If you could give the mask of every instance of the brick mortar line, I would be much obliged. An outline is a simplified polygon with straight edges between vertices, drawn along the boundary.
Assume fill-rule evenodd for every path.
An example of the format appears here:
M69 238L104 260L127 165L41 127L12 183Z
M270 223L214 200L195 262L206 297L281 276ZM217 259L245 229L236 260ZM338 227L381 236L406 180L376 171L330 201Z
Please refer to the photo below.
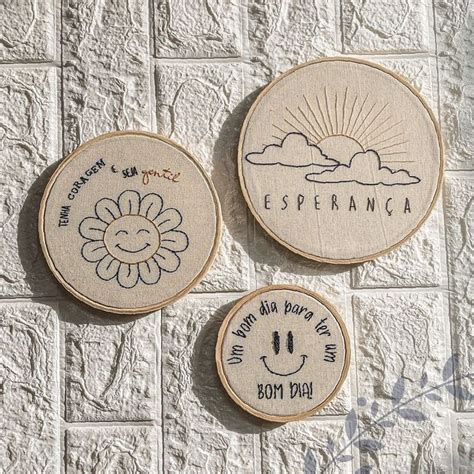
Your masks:
M218 58L220 57L194 57L190 58L182 57L169 58L161 57L150 56L151 63L157 64L170 65L179 64L183 65L198 64L205 65L235 63L240 63L245 60L245 56L233 56Z
M239 56L217 57L159 57L149 54L150 64L154 65L159 64L168 65L212 64L243 63L251 62L251 56L244 50L245 46L243 44L243 54ZM371 57L375 59L385 58L388 59L409 59L407 60L418 59L435 58L436 54L429 51L420 51L411 53L383 52L385 53L369 52L365 53L359 52L342 52L337 56L348 57L362 57L369 60ZM7 69L11 68L20 69L27 69L41 67L54 67L63 68L61 60L57 61L46 61L4 62L0 63L0 69Z
M25 62L18 61L14 62L0 62L0 70L7 69L34 69L43 67L44 68L49 67L53 67L62 68L62 65L60 61L31 61Z
M156 437L155 454L158 472L163 474L165 462L164 456L165 448L164 421L163 392L162 344L162 310L158 310L159 319L154 325L155 363L154 372L154 382L155 388L153 396L154 400L154 421L152 425L155 426ZM153 0L148 0L147 4L148 12L148 28L149 48L148 63L149 83L149 101L150 105L149 116L151 130L158 132L159 128L158 117L158 109L156 85L156 66L153 59L156 49L155 26L155 17L154 4Z
M362 288L348 288L346 292L347 295L372 293L370 294L389 293L408 293L429 292L450 293L449 286L440 285L435 286L399 287L384 287ZM27 297L21 296L19 297L0 297L0 304L17 303L33 303L56 304L65 301L79 301L72 297L33 297ZM240 298L254 290L252 289L228 292L190 293L183 298L206 299L212 298L225 299ZM322 292L322 291L309 285L300 285L303 287L310 287L316 292ZM143 316L154 314L157 312L144 313ZM344 295L342 291L338 296L342 297ZM262 285L258 288L268 286L269 285ZM109 314L114 317L114 312ZM166 310L165 306L162 310ZM121 317L119 314L115 316ZM337 298L336 295L333 299Z
M438 40L436 29L437 29L436 4L432 1L430 11L432 18L432 24L435 52L435 58L437 94L437 105L438 121L442 131L441 92ZM441 241L443 245L443 258L442 265L445 272L446 282L449 289L451 281L449 269L449 253L446 229L447 212L445 199L443 194L441 204L442 213L440 217L442 222L441 229ZM445 332L446 355L452 355L454 351L453 340L453 325L451 321L451 306L450 308L451 298L448 292L446 309L443 307L443 317ZM456 425L451 410L449 416L450 441L451 455L451 466L454 473L459 464L459 455L457 447L458 443L458 434ZM450 409L455 410L456 404L455 400L449 400ZM446 177L452 176L451 170L446 170Z
M78 421L69 422L62 419L62 425L64 430L75 428L99 428L103 427L107 428L122 427L154 427L158 428L160 425L154 420L130 420L98 421L86 421L82 422Z
M348 292L345 293L345 305L346 315L349 315L351 324L351 338L350 342L351 356L351 364L349 369L350 385L351 389L350 398L350 403L351 407L358 407L357 401L359 397L359 380L357 376L358 372L357 348L356 344L358 331L354 316L352 295ZM354 473L360 464L360 458L355 455L353 447L351 445L350 452L353 457L351 464Z

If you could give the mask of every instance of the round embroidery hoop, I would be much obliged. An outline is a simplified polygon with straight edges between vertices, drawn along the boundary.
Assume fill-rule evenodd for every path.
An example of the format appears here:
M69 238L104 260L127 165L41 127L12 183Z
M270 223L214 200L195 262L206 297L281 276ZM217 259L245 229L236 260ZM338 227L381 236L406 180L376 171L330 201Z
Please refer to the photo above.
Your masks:
M217 369L220 380L231 399L245 411L261 419L274 422L286 422L300 420L319 411L327 405L338 393L347 376L350 364L351 353L350 348L350 341L347 329L341 317L333 305L320 295L295 285L271 285L252 292L239 300L226 316L220 328L218 335L215 354ZM233 325L234 318L244 315L248 315L249 304L253 304L260 298L265 298L267 304L270 300L269 294L282 294L276 297L278 298L285 293L289 295L302 297L306 301L311 300L320 312L303 324L317 325L321 314L332 317L331 331L338 332L338 341L343 344L344 354L339 362L340 370L334 379L337 380L324 398L316 403L308 409L304 409L297 413L287 414L281 414L269 413L260 408L254 407L256 399L250 400L237 393L236 380L243 380L246 385L250 386L254 380L250 380L255 370L255 365L251 367L247 377L243 377L242 374L235 375L233 381L228 374L229 368L234 365L229 356L245 357L246 351L245 340L236 335L238 331L237 326ZM234 331L232 335L233 341L240 340L242 348L239 352L234 352L235 344L230 350L230 344L227 340L229 330ZM263 346L265 342L258 333L259 340L257 345L248 340L249 347ZM258 365L263 358L263 365L268 371L267 360L260 356L260 360L254 360ZM286 375L279 373L274 380L281 381ZM295 348L298 343L298 334L295 332L294 341ZM295 370L288 375L292 376L299 370ZM320 325L321 333L325 329ZM223 359L227 359L227 366ZM280 339L285 335L281 334ZM244 313L240 313L244 309Z
M179 299L192 289L204 276L216 256L222 229L221 209L217 193L212 182L198 161L182 147L165 137L143 131L121 131L104 134L84 143L61 162L46 186L40 206L38 227L41 246L49 267L63 287L81 301L100 310L120 314L137 314L155 311ZM207 219L208 224L204 229L201 223ZM71 257L72 263L63 261Z
M315 60L296 66L275 79L260 93L247 114L241 131L238 153L238 170L240 183L245 200L256 220L271 237L293 252L314 261L337 264L361 263L381 256L397 248L405 242L417 231L430 215L440 193L444 170L444 153L440 129L433 113L419 92L406 80L383 66L359 59L338 57ZM367 244L360 238L349 245L342 242L342 236L364 235L364 215L359 222L354 220L338 230L336 223L345 221L335 212L324 216L322 224L311 227L304 222L317 217L318 207L324 208L323 212L337 210L335 206L345 206L346 216L351 220L353 207L374 207L377 215L381 217L393 211L391 207L394 202L385 190L379 190L390 185L378 186L377 193L384 196L373 202L373 193L365 193L361 200L350 201L350 192L343 190L338 203L336 190L336 203L331 203L330 187L347 187L347 182L336 184L328 179L331 165L339 168L338 171L347 171L351 164L346 158L365 153L370 162L376 162L378 153L369 153L370 149L347 139L345 145L332 138L337 135L331 128L344 130L343 116L344 86L326 96L324 84L317 84L319 92L310 97L304 93L309 90L303 83L304 74L308 74L307 83L314 72L304 72L316 67L326 67L330 65L339 65L348 67L365 68L395 89L404 94L403 100L414 103L413 109L424 121L425 129L430 133L423 136L432 154L430 172L434 175L423 194L423 205L414 211L416 215L403 231L389 229L385 237L384 220L378 231L371 249L362 247ZM285 180L293 185L293 179L288 173L294 174L299 165L283 163L279 154L261 158L265 151L272 150L273 146L281 148L287 143L289 152L306 148L303 138L296 135L304 135L313 154L322 152L313 145L322 137L325 141L321 158L331 157L331 151L345 146L348 154L352 148L351 154L326 163L320 162L317 172L305 172L309 177L298 181L298 186L306 186L307 193L301 192L305 205L313 208L304 219L291 210L299 206L299 197L297 192L280 191L279 184L285 190ZM406 170L395 164L378 161L378 169L387 174L393 171L406 171L398 187L407 189L419 179L415 173ZM291 227L303 227L307 235L314 234L307 239L291 234L288 222L282 222L287 216L271 215L277 206L290 215ZM410 199L417 193L411 192L409 201L404 201L395 184L391 189L398 197L397 208L399 213L412 212L413 203ZM357 122L353 118L346 130L364 128L364 120ZM366 122L367 126L375 127L370 122L385 104L380 102ZM354 95L349 89L345 121L349 116ZM312 244L320 228L323 234L318 245ZM313 195L309 190L309 185L324 190L322 195L315 191ZM412 132L407 129L394 129L393 135ZM367 80L367 89L378 90L371 81ZM415 164L418 173L424 164L421 160ZM372 104L369 95L368 106L362 114L362 119ZM380 148L394 144L388 141L378 144ZM383 154L394 153L401 149L385 150ZM366 191L370 187L361 183L359 187ZM326 174L319 176L323 167L327 166ZM322 110L317 110L316 94ZM290 95L292 85L298 91ZM386 135L378 138L384 140L391 137ZM277 170L285 168L287 175ZM252 161L247 161L248 155L252 155ZM359 107L365 98L360 97ZM394 141L404 141L395 136ZM272 207L271 212L267 211L266 206ZM335 104L339 110L333 112ZM353 183L357 183L356 179L352 176ZM341 234L341 242L336 238ZM261 163L268 166L255 166ZM274 171L266 173L270 168ZM265 182L268 188L263 188Z

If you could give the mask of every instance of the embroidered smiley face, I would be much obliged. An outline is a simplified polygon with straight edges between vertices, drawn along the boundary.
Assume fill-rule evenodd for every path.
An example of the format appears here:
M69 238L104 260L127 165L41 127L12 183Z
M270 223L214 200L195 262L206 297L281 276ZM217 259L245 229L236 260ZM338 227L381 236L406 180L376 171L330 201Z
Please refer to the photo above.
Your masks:
M131 264L142 262L147 260L153 256L160 246L161 238L160 234L156 226L151 221L144 217L139 215L127 215L121 217L110 224L105 231L104 240L105 245L111 255L120 261Z
M149 285L158 283L164 273L172 273L178 270L181 263L180 253L185 251L189 244L188 236L181 228L183 217L176 208L166 208L160 195L151 192L142 197L137 191L127 190L120 194L117 201L109 198L103 198L96 203L94 216L83 219L79 227L79 234L87 240L82 246L81 254L86 261L96 264L96 274L101 280L110 281L116 280L122 288L133 288L140 282Z
M321 408L337 391L348 367L348 341L345 329L334 308L320 296L298 287L274 286L260 289L245 297L235 305L222 324L217 343L216 359L219 376L230 396L247 411L264 419L275 421L290 421L309 414Z
M303 368L308 357L306 354L295 354L295 339L292 331L288 331L286 334L286 347L281 348L281 337L279 331L273 331L272 336L272 346L274 355L271 361L268 360L270 356L264 355L259 358L268 372L274 375L285 377L296 374ZM280 366L285 367L291 366L290 370L286 370L279 368ZM293 360L295 360L295 364L291 365Z

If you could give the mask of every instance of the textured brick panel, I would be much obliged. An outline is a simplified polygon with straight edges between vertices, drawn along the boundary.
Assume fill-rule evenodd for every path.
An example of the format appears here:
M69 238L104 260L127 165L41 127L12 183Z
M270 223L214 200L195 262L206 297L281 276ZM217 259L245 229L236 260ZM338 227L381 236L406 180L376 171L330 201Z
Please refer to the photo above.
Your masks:
M414 0L380 0L368 2L361 0L342 0L342 20L344 52L359 53L381 52L390 53L429 51L430 47L429 42L429 8L428 4Z
M357 379L359 402L363 407L359 410L361 438L365 440L360 451L360 464L375 466L381 472L397 472L402 465L405 471L419 470L428 472L436 470L449 472L451 463L449 435L450 431L449 419L447 415L448 395L445 389L432 391L440 400L434 400L420 395L430 387L441 383L441 375L446 356L444 347L446 338L443 320L443 307L441 295L434 293L407 293L394 295L386 294L353 298L354 320L356 324L357 364ZM384 425L387 421L393 425Z
M183 300L163 310L162 321L162 376L163 392L164 472L226 472L253 473L256 468L256 434L260 429L260 423L235 405L225 392L218 378L215 362L215 348L217 333L223 318L232 305L228 299L188 297Z
M473 314L474 292L474 244L473 240L474 230L474 179L453 179L446 180L445 198L446 216L446 234L448 258L448 276L450 293L450 315L452 335L453 353L458 354L459 370L459 375L472 373L474 365L473 341L474 331ZM463 411L474 411L474 379L466 378L457 384L457 409Z
M207 58L235 57L241 55L241 31L240 2L236 0L210 1L194 0L183 2L179 0L155 0L155 52L157 57L174 58Z
M341 296L346 288L346 281L350 271L348 267L318 263L304 258L288 250L266 234L264 230L254 221L254 236L252 240L251 257L254 262L257 287L273 284L295 284L325 294L330 298Z
M55 57L55 43L56 39L55 24L55 14L54 1L22 0L7 0L0 3L0 62L54 61Z
M430 57L416 58L401 58L393 57L377 56L370 58L370 61L376 62L398 74L403 78L409 81L412 86L417 90L426 101L436 116L438 104L438 91L436 74L437 72L436 59Z
M98 135L112 130L133 129L149 129L151 124L150 117L150 99L148 17L148 2L144 0L89 2L85 0L69 1L64 5L62 42L63 46L63 90L65 151L69 152L83 142Z
M438 212L435 212L416 234L412 237L399 248L379 258L354 267L352 274L352 283L354 288L376 288L405 287L434 287L439 286L441 277L440 262L440 250Z
M459 470L460 474L469 474L472 470L474 463L474 419L469 419L461 420L463 419L457 421L458 435L458 443L459 465Z
M58 328L56 312L46 305L27 303L15 304L3 304L0 309L0 471L17 473L36 472L58 472L60 460L59 447L59 404L58 363L59 359Z
M56 75L55 70L44 68L20 69L0 69L0 173L2 213L0 218L2 234L0 242L0 253L2 257L0 265L0 295L7 296L54 295L59 293L58 286L54 283L41 252L37 236L37 219L40 199L51 170L41 176L45 169L59 158L57 146L57 126Z
M456 0L448 2L434 1L437 39L440 91L441 117L447 151L448 169L474 169L474 139L472 131L473 126L472 117L474 106L472 87L474 80L473 64L474 60L473 38L474 34L474 9L470 0Z
M336 473L348 473L353 472L351 462L340 462L336 464L332 463L330 448L327 447L332 445L333 453L339 453L346 444L347 440L343 420L329 421L312 420L305 422L297 422L285 424L270 430L265 430L262 435L262 474L279 473L289 474L297 472L310 474L323 472ZM351 452L350 448L339 455L350 456Z
M184 146L199 159L211 177L217 189L222 207L224 220L223 233L217 258L210 271L198 287L196 291L231 291L246 290L248 286L247 227L247 212L239 186L235 164L239 132L243 118L243 111L236 108L242 98L242 72L240 64L209 64L201 65L191 64L189 65L161 65L157 67L157 80L158 128L160 133L169 137Z
M352 284L354 288L363 288L420 287L440 286L441 276L439 226L440 206L438 205L432 215L416 234L399 248L384 256L354 267L352 274ZM431 59L389 59L381 57L375 60L382 65L399 74L406 79L420 92L422 96L436 113L437 107L437 95L433 80L436 67Z
M130 317L107 315L66 301L60 305L60 313L66 321L65 341L66 349L66 412L68 421L98 421L149 420L154 418L156 350L155 339L155 324L159 318L159 314L152 314L142 317Z
M333 55L339 53L336 41L336 29L335 6L330 2L322 0L281 0L268 2L259 0L249 0L248 4L249 24L249 37L250 57L254 65L252 73L257 76L252 80L262 85L280 73L300 63L323 56Z
M66 470L68 474L75 473L79 474L86 473L128 473L133 474L158 472L156 449L156 433L154 427L112 427L74 428L68 429L66 433L66 444L65 451Z

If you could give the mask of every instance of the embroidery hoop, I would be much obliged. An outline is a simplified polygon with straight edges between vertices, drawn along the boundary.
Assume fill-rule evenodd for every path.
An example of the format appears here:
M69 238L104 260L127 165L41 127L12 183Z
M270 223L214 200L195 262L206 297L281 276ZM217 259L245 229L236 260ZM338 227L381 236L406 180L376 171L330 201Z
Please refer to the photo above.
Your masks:
M366 262L389 253L398 248L415 234L430 216L439 197L442 187L445 165L445 153L440 126L433 112L427 102L409 81L400 75L383 66L361 59L342 57L329 57L314 60L298 65L285 72L269 83L259 94L249 110L243 123L239 139L237 163L240 185L246 203L255 219L268 235L292 252L316 262L347 265ZM434 127L438 142L440 163L439 165L437 185L432 200L425 213L413 229L406 234L402 239L387 248L363 257L345 258L330 258L311 254L296 247L277 235L263 220L254 205L246 184L243 169L244 152L243 148L248 126L253 115L260 103L272 88L288 76L301 69L311 65L328 62L339 62L350 62L372 67L389 75L408 89L419 101L428 114Z
M212 181L196 158L180 145L164 136L144 131L116 131L100 135L82 144L62 160L48 182L41 200L38 221L38 229L40 244L47 263L54 276L65 289L79 300L97 309L110 313L127 315L149 313L160 309L176 301L185 295L200 282L214 261L218 250L222 232L222 217L221 208L217 192ZM133 136L150 138L168 144L183 154L192 162L204 179L212 196L215 210L216 230L210 254L201 270L186 287L182 289L172 296L159 303L133 308L121 308L104 305L93 300L76 290L71 284L67 282L56 267L48 249L45 232L45 215L49 196L61 172L79 155L88 148L108 138L121 136Z
M221 382L230 398L245 411L252 415L267 421L285 423L285 422L301 420L319 411L332 401L339 391L342 385L345 381L349 371L351 356L350 337L346 326L344 322L335 307L323 297L316 293L296 285L270 285L251 292L239 300L228 313L224 319L218 333L215 356L218 374ZM272 415L261 411L254 408L240 398L231 387L226 375L222 361L222 348L227 329L231 320L246 303L261 295L276 290L287 290L304 294L314 299L324 306L332 315L340 328L344 342L345 354L343 368L338 382L330 394L321 403L309 410L299 414L293 415Z

